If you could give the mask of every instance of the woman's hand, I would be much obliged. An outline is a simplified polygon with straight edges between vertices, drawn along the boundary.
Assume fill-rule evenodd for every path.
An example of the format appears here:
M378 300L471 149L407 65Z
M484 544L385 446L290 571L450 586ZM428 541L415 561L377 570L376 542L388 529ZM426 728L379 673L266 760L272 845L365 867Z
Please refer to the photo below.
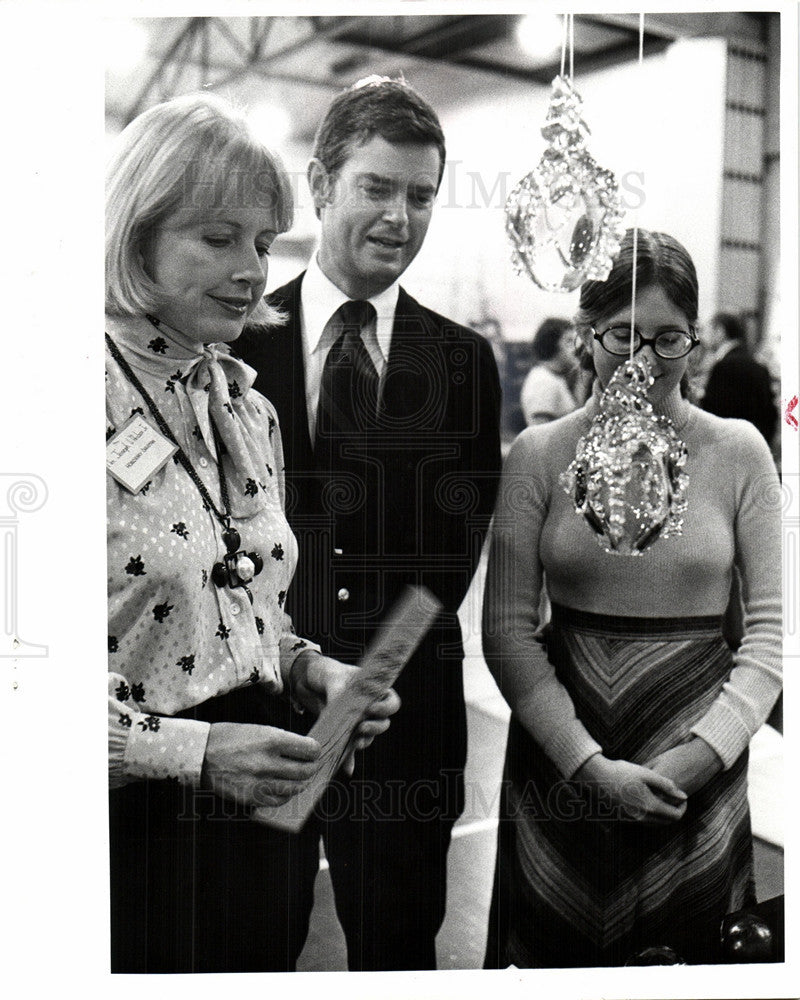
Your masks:
M595 786L626 818L644 822L661 823L673 822L681 819L685 811L687 795L668 777L648 768L623 760L611 760L598 753L587 760L573 776L573 780Z
M689 796L701 788L723 768L722 762L713 749L701 738L695 737L685 743L680 744L660 754L648 762L647 766L657 773L670 779Z
M300 792L316 772L321 749L316 740L273 727L250 724L216 723L211 725L201 777L201 786L223 797L245 805L279 805Z
M323 707L345 690L352 679L358 676L359 668L322 655L312 650L300 654L294 662L291 677L292 694L303 706L318 715ZM400 698L393 689L389 689L369 704L363 717L356 728L353 749L360 750L370 745L375 737L383 733L390 727L390 717L400 709ZM352 754L344 765L347 771L352 772Z

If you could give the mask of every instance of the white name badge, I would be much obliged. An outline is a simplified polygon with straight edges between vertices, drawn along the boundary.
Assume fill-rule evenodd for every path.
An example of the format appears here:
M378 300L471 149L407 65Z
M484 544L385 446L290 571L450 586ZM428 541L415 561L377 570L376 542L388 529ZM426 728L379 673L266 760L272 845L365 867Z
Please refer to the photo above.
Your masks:
M135 414L107 443L107 470L121 485L134 494L139 493L142 488L166 463L178 450L177 446L149 424L141 414Z

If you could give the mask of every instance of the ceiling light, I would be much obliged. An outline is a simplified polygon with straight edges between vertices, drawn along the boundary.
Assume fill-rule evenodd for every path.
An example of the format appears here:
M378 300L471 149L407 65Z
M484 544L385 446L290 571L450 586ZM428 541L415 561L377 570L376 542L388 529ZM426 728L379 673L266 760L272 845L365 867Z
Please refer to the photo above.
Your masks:
M561 47L563 35L563 26L561 18L555 14L544 12L536 12L521 17L517 24L516 35L518 42L525 52L535 58L545 58L551 55Z
M268 147L279 150L289 137L291 129L291 123L288 113L284 108L269 104L261 104L249 111L247 117L251 127L260 140Z

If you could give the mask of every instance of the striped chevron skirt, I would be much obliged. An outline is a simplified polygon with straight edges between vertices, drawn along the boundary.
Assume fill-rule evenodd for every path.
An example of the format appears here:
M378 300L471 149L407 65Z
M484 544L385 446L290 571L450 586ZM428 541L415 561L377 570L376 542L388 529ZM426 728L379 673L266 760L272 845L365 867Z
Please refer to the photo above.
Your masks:
M669 945L688 963L714 962L721 917L754 901L751 831L747 799L747 753L690 798L684 817L672 825L650 825L619 817L600 791L587 798L573 782L565 781L519 723L512 716L503 784L497 862L485 967L582 967L623 965L635 952L650 946ZM573 697L577 714L608 757L642 763L690 737L690 728L713 702L731 670L731 656L717 618L639 619L595 615L554 605L546 649L559 678Z

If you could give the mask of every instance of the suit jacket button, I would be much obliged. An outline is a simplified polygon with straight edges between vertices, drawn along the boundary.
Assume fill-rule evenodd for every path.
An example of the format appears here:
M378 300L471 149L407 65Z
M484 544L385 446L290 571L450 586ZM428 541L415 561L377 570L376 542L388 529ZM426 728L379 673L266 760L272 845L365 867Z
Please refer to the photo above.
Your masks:
M342 588L338 590L337 597L338 600L343 602L349 600L350 594L348 588Z

